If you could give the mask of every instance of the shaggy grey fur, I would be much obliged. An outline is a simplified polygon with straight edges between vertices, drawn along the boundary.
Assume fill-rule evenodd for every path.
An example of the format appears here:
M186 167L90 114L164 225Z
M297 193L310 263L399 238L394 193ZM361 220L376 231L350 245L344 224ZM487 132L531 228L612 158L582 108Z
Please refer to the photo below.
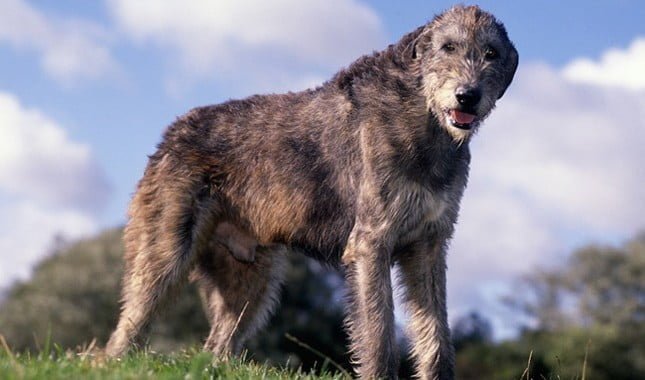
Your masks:
M363 378L396 377L398 368L390 268L398 264L405 289L405 304L410 316L409 331L418 377L426 379L453 379L454 358L446 314L445 256L466 183L470 159L469 140L512 81L519 57L500 22L477 7L458 7L449 10L380 52L364 56L314 90L280 95L256 96L192 110L169 127L147 167L131 203L125 235L126 261L121 319L107 346L107 355L122 355L169 293L190 276L199 284L212 328L204 348L220 354L238 351L246 338L262 326L276 303L287 251L298 251L344 269L348 286L347 324L357 372Z

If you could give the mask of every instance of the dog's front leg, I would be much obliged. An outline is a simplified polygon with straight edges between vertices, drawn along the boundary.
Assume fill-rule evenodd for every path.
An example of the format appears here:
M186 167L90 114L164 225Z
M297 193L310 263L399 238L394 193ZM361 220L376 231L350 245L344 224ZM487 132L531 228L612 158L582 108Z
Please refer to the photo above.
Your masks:
M347 277L349 301L346 324L350 333L351 349L357 366L356 370L359 377L368 379L383 378L396 378L398 371L398 353L395 338L392 288L390 274L390 266L391 254L383 240L372 232L361 231L360 227L353 230L343 257Z
M408 335L412 345L412 354L415 360L417 377L421 379L444 380L450 380L454 378L454 350L451 342L446 309L446 279L445 242L441 241L420 243L412 247L410 251L398 256L398 261L400 272L400 278L405 288L405 305L409 316L408 329Z

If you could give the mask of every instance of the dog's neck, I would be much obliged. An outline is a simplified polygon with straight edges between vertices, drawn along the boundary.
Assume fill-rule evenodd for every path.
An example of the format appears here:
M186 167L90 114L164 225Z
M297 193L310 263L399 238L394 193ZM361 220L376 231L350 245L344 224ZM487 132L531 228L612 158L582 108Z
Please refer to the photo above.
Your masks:
M425 25L402 37L398 43L392 44L383 50L362 56L356 60L346 68L337 73L331 81L337 83L339 87L344 88L351 86L358 82L363 78L376 76L384 79L387 85L389 82L391 88L395 90L401 90L401 83L410 89L420 92L421 85L420 72L416 58L415 45L417 40L425 29Z

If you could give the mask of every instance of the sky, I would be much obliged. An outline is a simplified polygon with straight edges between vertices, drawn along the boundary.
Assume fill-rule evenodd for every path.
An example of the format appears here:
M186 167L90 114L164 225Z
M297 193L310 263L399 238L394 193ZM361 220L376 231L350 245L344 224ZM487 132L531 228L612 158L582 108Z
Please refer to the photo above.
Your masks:
M447 1L274 0L164 1L0 0L0 289L28 276L32 267L50 251L56 235L74 240L125 223L125 210L137 182L165 127L191 108L255 94L301 90L321 83L359 56L382 49L454 4ZM512 294L517 277L537 270L562 265L573 250L588 243L619 244L645 228L645 164L645 1L560 1L548 0L538 2L482 1L477 3L504 23L520 54L520 65L513 84L473 141L471 173L448 261L449 312L452 318L476 309L492 320L497 336L510 336L520 321L500 304L500 296Z

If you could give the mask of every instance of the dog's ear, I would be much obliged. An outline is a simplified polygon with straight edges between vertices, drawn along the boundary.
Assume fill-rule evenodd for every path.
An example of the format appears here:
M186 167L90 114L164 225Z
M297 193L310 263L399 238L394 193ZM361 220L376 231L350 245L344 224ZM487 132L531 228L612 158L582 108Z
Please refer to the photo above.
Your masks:
M417 28L417 29L406 36L408 41L404 41L404 48L403 53L404 57L404 61L410 60L415 60L421 56L423 49L427 44L430 37L430 29L428 25Z
M506 69L504 77L504 84L502 92L499 94L498 99L502 97L511 83L513 79L518 66L519 56L517 51L513 44L509 42L510 48L503 65Z

